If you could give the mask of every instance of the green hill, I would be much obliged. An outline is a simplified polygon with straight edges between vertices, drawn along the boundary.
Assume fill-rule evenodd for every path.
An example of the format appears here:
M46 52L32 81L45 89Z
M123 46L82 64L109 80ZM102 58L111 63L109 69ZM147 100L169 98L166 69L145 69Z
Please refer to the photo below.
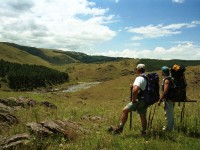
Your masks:
M19 45L14 43L0 42L0 59L3 59L10 62L22 63L22 64L26 63L27 64L35 64L47 66L58 65L56 66L70 64L79 62L80 63L91 63L108 62L125 59L125 58L114 57L100 56L93 56L89 55L79 52L69 51L65 51L49 49L38 48L26 46ZM139 64L140 63L144 63L147 65L147 69L148 71L157 70L161 68L161 66L166 65L171 66L175 63L182 64L186 66L193 66L200 65L200 60L167 60L147 59L137 59Z
M47 65L48 66L49 64L60 65L74 63L79 62L86 63L90 63L102 61L111 61L116 60L121 58L108 57L104 56L90 56L83 53L77 52L67 51L67 52L59 50L45 49L38 48L26 46L24 46L12 43L1 42L0 45L0 52L1 56L0 58L2 58L5 60L13 62L24 63ZM6 50L6 54L5 52Z
M4 43L0 43L0 59L3 59L7 61L12 62L24 64L32 64L48 66L51 65L48 62L42 59L37 56L33 55L31 55L27 52L11 46Z

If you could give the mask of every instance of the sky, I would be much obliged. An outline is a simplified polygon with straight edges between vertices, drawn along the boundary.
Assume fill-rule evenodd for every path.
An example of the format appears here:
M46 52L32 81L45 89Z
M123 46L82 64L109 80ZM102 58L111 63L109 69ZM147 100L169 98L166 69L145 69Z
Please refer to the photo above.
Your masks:
M195 60L200 60L200 0L0 0L0 42L10 42L22 45L40 48L57 49L65 51L73 51L82 52L89 55L100 55L116 57L142 58L159 59L163 59L168 60L172 59Z

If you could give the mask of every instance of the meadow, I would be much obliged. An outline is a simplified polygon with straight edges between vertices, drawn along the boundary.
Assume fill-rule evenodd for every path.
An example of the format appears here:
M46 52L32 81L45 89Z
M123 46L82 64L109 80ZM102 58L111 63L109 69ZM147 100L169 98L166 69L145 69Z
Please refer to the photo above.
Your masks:
M38 90L25 92L16 92L8 90L5 85L2 85L0 93L0 98L4 98L13 97L17 98L21 96L29 97L39 102L42 101L48 101L56 105L59 108L55 110L39 106L22 109L18 109L16 112L16 116L20 119L19 123L8 127L0 127L1 140L5 137L21 133L28 132L26 124L30 122L39 122L47 120L70 120L80 123L87 132L82 135L71 135L71 138L67 139L57 136L41 139L36 136L31 145L26 147L16 147L16 149L28 149L67 150L65 149L74 150L115 150L117 149L122 150L133 149L137 150L152 149L169 149L178 150L199 149L200 145L200 102L200 66L188 66L185 74L188 86L187 87L187 95L189 99L196 100L198 101L194 103L185 103L185 116L181 122L181 114L183 103L176 103L175 108L175 115L176 127L174 131L170 132L165 132L161 130L165 123L163 106L156 106L154 118L152 123L152 127L148 129L147 135L143 137L140 134L141 125L139 117L137 113L133 111L133 119L132 130L129 129L129 119L122 134L120 135L113 135L108 133L107 130L110 125L118 125L121 113L123 108L130 100L130 85L136 76L134 72L134 68L139 61L131 58L118 61L86 64L82 63L77 63L50 67L61 71L65 71L69 73L70 81L61 85L58 85L52 88L64 89L79 82L90 82L97 81L101 83L88 89L69 93L60 91L52 92L46 92L42 90ZM150 112L154 110L156 104L148 108L148 116ZM90 116L98 118L96 119L84 119L85 116ZM160 75L160 70L151 70L151 72L156 72ZM162 77L160 76L160 84L162 81Z

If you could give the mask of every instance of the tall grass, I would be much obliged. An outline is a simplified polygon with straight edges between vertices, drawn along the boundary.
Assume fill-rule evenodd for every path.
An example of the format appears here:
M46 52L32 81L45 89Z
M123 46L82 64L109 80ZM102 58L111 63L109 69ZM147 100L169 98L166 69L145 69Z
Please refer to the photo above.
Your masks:
M163 107L157 107L155 112L154 119L152 123L152 128L148 129L147 136L143 137L140 134L141 126L140 119L137 113L133 112L133 127L131 131L129 129L129 120L127 123L122 134L120 135L112 135L107 132L107 128L111 125L118 125L122 109L129 101L130 92L129 85L135 77L134 74L123 76L120 75L122 65L126 64L131 64L125 67L130 68L133 65L131 63L138 63L131 60L130 62L113 62L111 63L116 69L117 74L105 73L105 77L112 77L112 80L105 80L100 84L89 89L72 93L65 93L61 91L55 92L10 92L0 91L1 98L27 96L39 102L44 101L48 101L54 103L58 108L57 110L46 108L42 106L31 107L26 109L22 108L18 109L15 114L20 120L19 124L13 125L9 127L0 127L0 132L3 137L25 132L29 132L26 126L27 123L32 122L39 122L47 120L54 120L58 119L63 120L69 120L81 123L83 127L88 131L82 135L74 135L72 139L67 139L57 136L46 138L34 137L30 145L23 149L44 149L53 150L57 149L64 150L68 149L71 150L118 150L136 149L141 150L169 149L178 150L199 149L200 127L200 121L199 117L200 113L199 101L196 103L186 103L185 108L185 118L180 122L182 103L179 107L177 102L175 108L175 118L176 126L174 131L170 132L166 132L162 131L162 128L165 124ZM80 81L92 81L104 76L103 71L96 72L96 67L105 68L103 70L109 66L109 63L103 63L101 64L91 64L90 66L78 64L75 68L75 72L71 72L71 75L78 75ZM195 76L195 72L199 72L198 67L189 67L186 73L186 77L188 84L187 94L189 98L200 100L199 89L199 82ZM87 116L87 115L100 117L102 119L96 120L83 119L83 116ZM149 113L151 108L148 108L148 115ZM79 75L80 71L83 74Z

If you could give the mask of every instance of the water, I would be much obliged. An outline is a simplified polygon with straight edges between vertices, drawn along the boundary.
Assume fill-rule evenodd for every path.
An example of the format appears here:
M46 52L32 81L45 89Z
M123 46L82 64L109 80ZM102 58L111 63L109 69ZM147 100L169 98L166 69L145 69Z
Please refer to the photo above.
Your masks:
M65 92L72 92L81 91L79 90L87 89L101 83L102 82L82 82L76 85L73 85L69 87L68 88L68 89L62 91Z

